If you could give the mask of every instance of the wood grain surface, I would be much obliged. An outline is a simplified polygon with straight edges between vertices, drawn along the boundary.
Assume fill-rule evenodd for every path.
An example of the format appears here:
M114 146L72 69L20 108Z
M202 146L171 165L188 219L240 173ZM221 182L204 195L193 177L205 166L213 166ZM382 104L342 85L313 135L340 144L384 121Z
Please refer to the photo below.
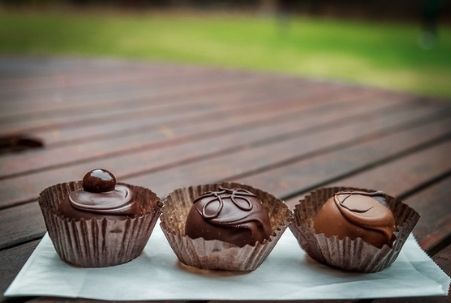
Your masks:
M451 105L448 101L338 82L304 79L278 74L154 62L134 62L106 59L48 58L5 58L0 58L0 137L26 136L42 142L43 148L31 148L21 152L11 152L6 146L0 155L0 289L2 293L12 281L46 231L37 200L40 191L53 184L80 179L86 171L98 167L109 169L122 181L148 187L162 196L179 187L228 180L244 183L269 191L282 198L292 207L309 191L322 186L345 185L379 189L402 199L421 214L421 219L413 232L422 247L446 273L451 274ZM351 301L360 302L450 302L450 297ZM89 300L66 300L51 298L21 298L33 302L93 302Z

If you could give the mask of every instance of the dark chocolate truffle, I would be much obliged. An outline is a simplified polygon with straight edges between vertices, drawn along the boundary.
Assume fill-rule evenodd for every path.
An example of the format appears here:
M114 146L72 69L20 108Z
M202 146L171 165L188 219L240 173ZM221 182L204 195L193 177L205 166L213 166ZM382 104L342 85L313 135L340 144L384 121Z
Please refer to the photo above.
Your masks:
M337 193L325 203L313 219L314 224L314 228L317 233L324 233L327 237L336 236L340 239L347 237L354 239L360 237L365 241L379 248L386 244L391 246L394 240L395 220L392 211L380 201L374 198L379 197L383 198L383 194L379 192L349 191L343 191Z
M219 187L219 191L214 191L205 193L194 200L186 221L185 230L186 235L194 239L202 237L206 240L219 240L231 243L241 247L248 244L252 245L257 242L262 242L270 237L271 233L271 228L268 213L256 195L244 189L231 189Z
M83 179L83 189L72 191L65 200L61 201L59 209L60 213L67 217L79 219L82 218L88 219L93 217L128 216L140 215L142 211L139 206L133 199L133 193L127 185L116 184L116 177L110 172L103 169L96 169L87 173Z

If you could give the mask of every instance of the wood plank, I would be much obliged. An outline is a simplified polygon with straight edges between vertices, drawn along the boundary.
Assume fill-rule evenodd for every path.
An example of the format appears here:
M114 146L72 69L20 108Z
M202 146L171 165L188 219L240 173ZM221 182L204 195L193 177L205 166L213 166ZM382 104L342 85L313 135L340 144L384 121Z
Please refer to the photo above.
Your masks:
M94 91L86 90L80 90L73 94L55 91L28 99L24 95L20 95L20 90L18 93L17 100L10 100L3 97L1 98L3 106L13 113L15 109L20 109L28 105L39 109L38 105L48 108L57 108L62 109L66 106L70 106L73 101L87 104L94 99L98 102L109 102L113 100L120 100L127 97L144 97L159 93L165 92L175 89L179 90L193 86L200 88L198 84L219 83L222 81L226 81L230 82L239 80L264 79L270 79L270 76L241 73L232 74L222 73L211 74L206 73L186 78L181 76L171 77L167 79L163 78L155 80L150 79L147 83L143 82L132 86L128 85L111 85ZM291 77L291 81L307 82ZM287 77L279 77L274 80L281 78L287 79Z
M248 78L232 77L228 80L221 76L213 76L208 79L204 79L204 83L200 84L198 79L171 84L166 87L157 84L153 87L149 85L132 88L117 87L108 89L102 99L102 93L96 94L85 92L87 97L71 97L71 95L56 93L57 98L47 97L43 102L34 102L30 104L17 102L10 104L2 102L2 107L5 112L10 114L2 120L3 127L7 128L2 133L25 131L30 131L42 125L53 124L47 118L59 119L68 117L59 117L69 111L80 112L80 114L87 114L108 113L108 109L112 109L117 106L124 108L124 104L128 103L129 108L133 106L148 106L152 103L157 104L163 100L177 96L185 95L190 92L196 92L203 94L226 88L230 89L234 86L243 87L247 82L264 81L265 78L250 77ZM26 119L30 114L34 114L34 119ZM44 114L45 119L41 118L40 114ZM112 93L115 97L109 97ZM188 98L185 102L192 100ZM179 97L179 100L174 102L181 102ZM86 110L91 108L91 112Z
M160 85L143 85L130 89L126 89L120 86L105 89L95 94L85 92L83 96L73 96L56 92L48 95L45 99L41 100L34 99L33 102L2 102L2 106L9 114L6 116L12 118L20 118L28 113L33 114L65 113L69 110L86 110L88 108L106 108L110 105L115 106L123 105L128 102L130 104L147 102L148 103L158 103L161 101L170 99L177 96L185 96L190 93L204 94L229 87L237 86L239 87L247 83L266 81L268 77L254 75L246 77L231 76L215 75L204 79L200 78L194 78L189 81L181 79L172 83L168 83L164 86ZM292 82L300 81L293 79Z
M58 166L105 157L109 155L116 155L145 149L149 146L153 148L170 144L185 142L188 138L192 140L216 136L233 131L239 131L243 128L254 128L270 121L277 123L282 123L286 120L300 119L307 116L311 122L312 118L309 114L337 110L342 111L341 107L346 103L353 104L359 100L359 94L353 94L352 98L345 95L335 98L333 102L322 104L318 102L302 103L303 96L290 100L277 99L278 103L272 102L272 94L267 101L265 96L254 102L263 102L256 107L253 102L245 102L241 105L228 104L231 108L225 107L215 111L211 108L210 112L181 119L172 116L168 119L162 118L162 122L151 120L145 125L139 125L139 129L134 131L127 129L119 130L115 127L120 123L102 128L110 132L110 136L99 137L94 141L80 142L72 139L73 144L77 143L75 150L72 145L66 145L43 149L20 154L6 155L0 158L1 179L21 174ZM381 103L368 105L368 109L395 104L397 102ZM330 92L325 95L316 95L318 101L330 99ZM358 110L362 111L362 105L358 105ZM84 134L80 130L79 135ZM284 106L279 105L284 102Z
M59 75L45 76L41 75L18 79L0 79L0 91L4 94L8 95L20 90L30 92L41 92L57 90L67 91L69 89L84 89L89 87L115 84L117 85L146 80L165 78L181 75L188 77L204 71L206 69L200 67L176 66L172 68L157 65L147 69L125 68L116 67L113 69L97 69L80 71L76 73L74 72L67 74L60 73Z
M27 133L31 133L44 130L57 130L70 127L76 127L82 125L101 125L105 123L113 123L116 121L127 120L134 116L138 119L160 117L166 115L181 114L191 112L199 112L208 108L221 105L226 98L230 96L232 105L234 99L246 97L248 95L263 95L261 92L249 90L242 93L230 90L226 93L222 93L219 98L214 98L210 95L202 96L206 91L200 91L200 97L195 95L187 98L178 98L165 103L160 103L148 102L148 100L137 100L141 102L129 102L128 106L124 103L112 106L101 104L94 106L85 107L80 110L74 110L56 113L50 111L49 115L34 115L34 118L28 119L6 119L0 124L4 129L0 133L14 133L18 132ZM212 99L217 101L212 102Z
M38 89L29 89L25 86L22 86L23 89L18 89L19 86L10 87L10 89L0 91L0 98L8 103L15 102L25 102L25 103L41 101L45 101L45 97L56 92L62 93L66 96L83 96L89 94L96 94L103 91L112 89L117 91L116 87L123 89L128 89L137 88L145 83L150 84L158 84L165 86L185 81L189 82L201 79L207 79L210 77L220 77L224 78L237 77L245 77L252 74L245 71L210 69L201 69L181 71L179 73L167 69L166 71L160 71L161 77L158 77L158 73L152 74L138 78L132 79L116 83L109 83L108 81L102 85L101 82L95 85L68 87L54 87ZM119 69L109 72L115 74L124 74L130 78L138 72L123 72ZM80 75L82 77L90 78L90 76ZM100 75L95 78L102 77Z
M451 141L446 141L401 158L390 161L385 164L345 178L327 185L328 186L352 186L366 188L371 188L381 190L393 196L404 196L413 189L421 187L430 180L437 176L447 173L451 170L451 163L448 158L451 153ZM294 202L297 197L289 200Z
M38 131L34 131L32 134L44 140L51 147L71 144L77 142L97 141L106 137L116 137L124 134L128 134L143 131L152 131L155 127L155 122L145 116L139 116L132 119L128 118L114 121L106 121L100 125L96 124L83 126L78 126L75 128L69 128ZM349 90L332 89L319 92L316 89L312 90L306 88L299 90L293 90L290 96L278 88L268 93L258 91L254 92L250 90L248 101L245 93L240 96L239 93L234 97L238 100L242 100L244 106L257 100L252 101L253 97L264 93L264 96L260 98L254 97L264 103L271 102L296 101L300 103L310 100L325 103L334 103L344 99L351 95L350 99L356 98L369 93L364 91L351 93ZM189 121L173 119L164 123L165 128L169 126L173 123L173 127L180 124L191 125L195 123L202 123L206 120L212 120L211 115L210 118L206 117ZM224 91L219 93L211 96L194 96L192 97L198 99L209 98L215 102L220 102L226 100ZM262 110L260 106L255 106L254 109L243 112L238 112L233 115L243 115L247 114L251 115ZM333 93L338 94L337 100L330 100ZM319 104L302 105L306 107L320 106ZM222 114L217 117L219 120L224 118ZM225 103L222 107L229 107ZM178 110L173 114L180 114Z
M160 79L149 81L147 84L143 83L134 83L119 85L105 85L105 87L94 87L87 89L74 90L70 92L56 90L38 94L30 92L17 91L15 94L7 96L1 96L3 106L11 111L17 108L25 107L26 105L35 106L39 105L51 108L60 104L75 102L88 102L93 99L102 100L120 97L124 98L128 95L138 93L142 96L146 94L154 94L166 90L170 90L171 87L177 88L195 84L203 79L208 81L208 79L220 81L220 79L227 80L231 80L234 78L245 78L237 76L224 75L220 74L216 75L205 74L183 80L183 77L174 77L170 80Z
M449 241L451 234L451 204L449 198L451 195L451 177L444 180L422 191L406 199L406 201L410 206L419 211L422 217L415 228L415 234L420 240L419 242L421 246L429 251L435 252L437 246L441 244L450 244L442 241Z
M216 102L217 99L222 100L227 96L229 92L236 95L235 91L244 91L243 97L249 94L262 94L256 88L254 91L254 85L261 85L263 80L259 79L256 82L254 78L252 81L244 80L240 82L235 81L231 82L223 81L217 85L212 85L207 88L201 85L193 88L178 90L175 89L168 93L158 94L149 97L132 99L133 97L129 96L116 102L105 105L100 102L95 102L96 105L92 105L93 101L85 105L79 102L74 107L60 110L55 110L47 112L45 111L38 113L45 115L46 113L52 116L73 111L81 115L85 112L93 111L95 112L107 109L111 109L112 112L121 110L127 108L138 108L142 106L158 111L158 108L164 108L178 106L183 107L189 104L195 106L198 101L213 100L210 102ZM52 144L59 143L62 136L55 138L55 134L69 130L69 132L72 128L59 129L29 130L27 131L35 136L40 137L51 145ZM123 124L131 120L129 114L115 121L105 121L101 124L96 124L94 120L91 125L86 126L95 129L103 125L115 125L115 123ZM138 115L135 120L142 122L146 121L143 117ZM246 87L250 87L250 91L245 90Z
M299 115L285 127L275 128L279 133L271 134L271 122L259 128L247 130L243 128L236 129L235 135L229 135L224 137L203 135L198 138L202 142L190 140L181 142L177 141L180 145L159 145L159 149L146 149L134 154L129 152L106 159L105 155L89 162L85 160L50 171L39 171L35 173L2 180L0 184L0 202L2 206L14 204L34 199L39 191L50 184L54 184L65 180L78 179L88 167L102 167L111 168L118 177L130 176L143 171L147 172L169 168L179 163L191 162L195 159L198 162L208 155L212 162L217 155L219 159L226 157L235 158L237 153L244 150L251 156L252 152L261 160L246 163L253 166L290 155L298 155L301 151L312 152L319 148L345 141L348 134L370 134L378 129L382 129L424 117L437 111L437 107L411 106L404 105L396 108L392 107L389 112L383 115L372 112L359 116L358 110L366 112L369 105L363 106L355 106L355 109L347 108L350 116L340 116L341 111L334 111L313 115L307 112L303 116ZM59 156L55 154L51 155L47 152L47 157L53 158L64 157L64 153ZM272 150L278 152L268 159L267 154ZM324 114L332 120L324 122L321 118ZM289 136L284 136L292 127L296 127ZM143 144L143 140L136 140L130 137L131 141ZM305 140L307 144L298 147L300 141ZM386 112L387 108L382 108L380 112ZM124 145L124 141L120 141L119 146ZM318 133L313 131L313 127L317 128ZM80 149L84 151L93 151L89 149ZM334 114L338 114L338 118L334 118ZM255 138L254 144L250 138ZM260 142L265 138L271 138L264 141ZM102 145L102 151L106 146ZM371 127L361 127L366 125Z
M179 65L178 63L143 61L110 59L102 58L93 58L95 59L68 57L63 58L27 57L3 56L0 59L0 72L9 74L8 79L27 79L31 77L44 76L55 76L71 74L81 74L87 72L100 71L107 72L117 68L126 69L143 70L160 66L173 67ZM187 66L196 66L194 65L184 64Z
M9 107L2 105L5 110L1 116L4 125L14 121L33 120L37 120L45 118L50 118L59 115L66 115L72 111L75 114L82 114L97 110L115 110L132 106L148 106L152 105L157 106L163 101L166 103L186 103L193 99L183 100L182 97L191 94L194 96L200 96L227 91L236 87L236 89L243 89L250 85L250 88L259 83L270 80L264 78L248 78L237 81L239 79L221 80L211 79L208 86L202 85L198 83L185 83L182 85L175 85L169 90L160 90L144 87L130 91L122 91L113 95L97 96L88 97L83 100L73 98L71 99L64 95L57 93L49 96L46 100L54 100L48 104L40 104L39 102L25 103L17 103ZM71 102L63 102L67 100Z
M2 227L0 237L4 240L8 239L8 241L0 241L0 250L33 240L38 239L43 236L46 230L41 211L37 202L21 206L20 208L15 208L5 209L0 212L0 215L2 219Z
M33 81L36 79L42 79L42 81L48 81L55 77L69 76L80 77L84 73L91 73L100 72L105 73L117 68L132 69L138 70L136 63L135 65L125 61L109 62L102 61L104 62L96 62L93 64L86 64L87 62L79 59L77 64L67 63L73 60L58 60L46 58L19 58L2 56L0 59L0 78L3 83L15 85L16 84L21 84L21 82ZM155 63L147 65L141 65L141 68L145 68L156 67Z
M135 177L124 178L124 181L149 187L160 195L167 193L177 187L208 182L226 178L233 174L246 172L267 164L290 158L314 151L318 148L315 144L336 145L334 141L327 142L326 138L335 138L343 146L334 148L328 152L307 158L302 156L303 161L298 161L291 164L289 168L295 168L299 172L298 166L304 167L304 175L297 174L301 182L296 182L289 188L282 186L270 191L282 197L304 186L308 187L331 176L341 175L361 166L391 155L402 152L439 136L448 131L451 124L451 118L439 120L432 118L433 122L417 125L405 122L410 120L406 117L402 120L398 114L395 125L404 123L404 128L396 131L389 127L389 131L381 132L377 135L378 129L387 130L387 123L394 114L388 113L384 116L378 115L371 119L365 118L363 122L327 130L310 135L306 134L281 142L275 142L261 146L250 147L213 158L201 159L197 162L177 163L175 167L168 167L162 170L154 171ZM9 246L11 242L17 243L21 238L28 239L43 233L42 222L33 225L28 222L27 217L41 218L39 207L34 202L0 211L0 246ZM13 188L5 187L1 194L17 195L20 191L25 192L30 188L35 188L30 193L31 199L44 187L55 182L48 182L49 174L44 174L39 179L28 183L24 181L16 182L9 185ZM347 139L342 138L341 133L356 133L360 132L367 133L367 140L343 144ZM239 181L255 185L267 190L274 185L269 183L261 184L253 180L246 178L232 178ZM9 217L17 218L14 224L4 224ZM63 181L66 177L57 175L58 182ZM287 167L272 169L277 173L281 168L288 172ZM64 174L72 173L67 169L60 172ZM14 237L10 236L10 229L14 229ZM29 216L20 215L25 211L29 212ZM412 116L412 112L405 112L406 116ZM361 127L364 121L368 128ZM355 130L350 132L351 126ZM79 171L78 176L83 174Z
M19 246L4 250L0 250L0 301L4 300L3 294L7 288L12 282L28 258L39 242L39 239L34 241L28 242Z
M451 120L448 118L441 121L437 121L424 125L413 125L397 132L382 132L380 136L368 136L366 140L361 140L360 144L353 144L337 147L336 151L331 150L326 154L310 158L296 157L257 169L253 172L243 173L236 176L229 176L228 179L239 179L247 183L263 188L280 196L289 198L298 196L316 187L325 185L344 178L351 174L355 174L363 170L369 169L377 165L381 165L390 160L390 158L404 156L403 151L414 152L417 148L426 147L437 139L441 140L448 139ZM291 191L294 187L298 191Z
M163 62L159 62L127 60L104 60L96 58L94 61L87 59L73 61L74 63L67 64L68 58L61 60L53 58L49 60L28 60L24 58L11 58L5 59L0 57L0 75L7 75L7 77L0 77L0 84L6 87L13 86L19 87L22 85L38 84L47 87L59 86L74 83L86 83L86 80L94 80L106 77L113 76L119 72L125 76L138 73L147 73L150 75L163 73L167 71L185 71L213 70L217 72L232 72L237 71L228 68L200 66L198 65Z
M198 111L210 106L229 106L235 99L243 99L247 96L254 96L254 102L258 101L258 97L274 98L292 92L293 97L298 93L306 96L325 91L319 86L300 86L297 81L270 82L264 79L258 79L259 81L248 82L244 81L228 83L224 81L217 85L211 87L207 86L190 94L187 98L186 94L176 95L171 90L171 95L165 95L170 98L165 100L165 96L161 96L153 102L149 99L138 99L133 102L129 100L112 105L104 104L89 105L78 109L70 108L63 111L50 111L42 112L37 115L23 117L19 119L15 116L3 120L1 133L20 132L32 133L41 137L45 131L58 131L64 128L89 125L96 126L121 121L130 120L130 115L143 122L145 118L159 117L163 114L179 114L189 111ZM270 84L275 85L274 87L267 87ZM262 85L266 87L262 89Z
M192 100L197 101L196 97L206 97L218 94L231 93L242 90L247 91L254 89L262 85L271 83L272 80L262 77L254 77L239 80L235 78L230 80L224 79L216 81L205 81L201 86L198 82L193 85L183 85L178 88L174 87L168 91L151 91L147 88L144 90L129 92L125 92L125 94L116 95L116 93L113 98L97 99L95 103L91 98L90 102L60 102L48 105L42 105L37 102L29 104L16 104L13 108L9 108L2 113L0 117L3 124L7 124L13 121L33 120L46 119L54 117L68 117L71 113L77 115L88 114L97 110L108 111L121 110L133 107L135 108L143 106L147 107L152 106L158 107L176 104L188 104Z

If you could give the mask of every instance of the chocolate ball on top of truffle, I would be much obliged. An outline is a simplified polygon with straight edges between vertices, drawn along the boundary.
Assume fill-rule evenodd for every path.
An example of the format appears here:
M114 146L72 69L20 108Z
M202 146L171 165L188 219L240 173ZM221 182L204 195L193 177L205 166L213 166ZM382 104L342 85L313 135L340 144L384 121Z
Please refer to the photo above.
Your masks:
M341 191L334 194L322 207L313 219L314 228L317 233L324 233L326 237L336 236L340 239L347 237L354 239L359 237L376 247L380 248L385 244L391 247L392 244L395 239L394 233L395 229L395 220L392 212L383 202L378 200L384 197L383 193L378 191L374 192L356 191Z
M186 220L185 231L186 235L194 239L202 237L206 240L219 240L231 243L237 246L242 247L248 244L252 245L258 242L262 242L270 237L271 233L271 227L268 213L256 195L249 191L241 188L234 188L232 189L220 187L218 191L211 191L203 194L195 199Z
M137 203L133 202L133 193L129 187L125 185L117 184L115 176L107 170L103 169L93 169L84 176L82 184L82 189L76 190L71 192L66 200L62 201L59 208L60 213L67 217L79 219L83 218L87 219L95 217L106 217L113 216L116 218L122 216L127 217L141 214L142 211Z
M85 174L82 184L84 190L88 192L94 193L98 193L112 191L115 189L116 183L116 178L112 173L107 170L103 169L95 169Z

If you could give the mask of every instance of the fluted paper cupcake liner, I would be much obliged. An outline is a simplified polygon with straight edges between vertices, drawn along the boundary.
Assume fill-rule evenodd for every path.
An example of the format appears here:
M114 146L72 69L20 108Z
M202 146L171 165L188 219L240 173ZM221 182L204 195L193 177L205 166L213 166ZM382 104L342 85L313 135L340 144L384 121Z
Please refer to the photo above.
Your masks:
M393 213L396 224L396 229L395 233L396 239L392 246L385 245L380 249L366 242L361 238L352 239L348 237L340 240L335 236L331 237L327 237L323 234L316 233L313 226L313 218L327 200L339 191L358 191L375 192L373 190L349 187L332 187L315 190L309 194L295 206L293 223L290 225L290 229L297 239L299 244L306 252L311 257L322 263L341 269L349 271L364 272L378 272L388 267L394 262L398 255L407 238L419 219L419 214L411 208L399 200L384 193L385 202Z
M169 194L165 199L161 219L161 226L164 233L174 252L180 261L187 265L203 269L237 271L251 271L256 269L265 259L270 253L291 221L293 216L285 203L268 193L250 186L234 183L223 183L219 184L214 184L194 186L178 189ZM272 230L270 238L265 240L261 243L257 242L253 245L247 245L240 247L230 243L218 240L206 240L202 238L193 239L185 235L185 222L194 200L197 197L208 191L217 191L219 187L230 188L243 188L255 194L262 202L262 204L268 213Z
M145 214L124 218L115 219L110 216L104 218L78 219L66 217L58 212L59 203L68 197L69 193L82 187L81 182L70 182L55 185L46 189L40 194L39 201L49 235L60 258L69 264L80 267L102 267L116 265L128 262L141 254L160 215L162 205L158 197L150 190L140 187L126 184L133 192L136 203L140 203L145 210Z

